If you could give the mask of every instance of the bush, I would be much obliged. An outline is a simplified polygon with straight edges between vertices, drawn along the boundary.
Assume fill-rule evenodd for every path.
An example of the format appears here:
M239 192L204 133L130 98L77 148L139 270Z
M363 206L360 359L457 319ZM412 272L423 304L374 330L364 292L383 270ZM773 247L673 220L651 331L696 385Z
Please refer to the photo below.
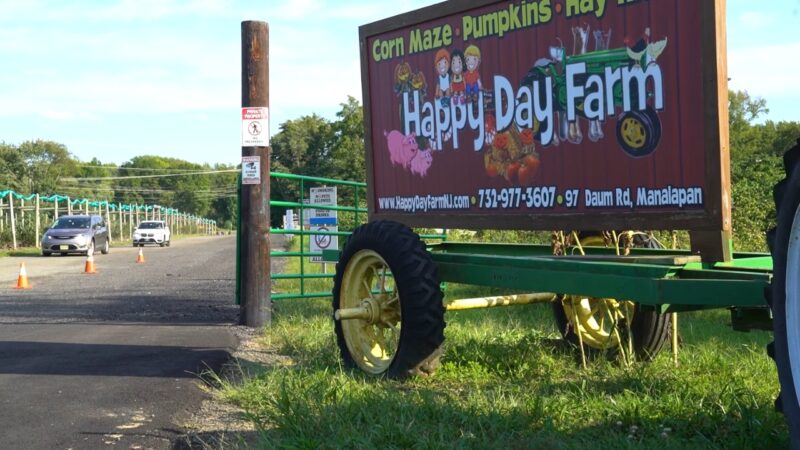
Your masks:
M16 235L17 245L20 247L31 247L35 246L41 236L36 234L35 223L33 220L28 220L23 227L20 223L16 223ZM13 237L11 229L6 222L6 225L0 233L0 245L4 248L13 248ZM40 233L44 232L45 228L44 226L40 226Z

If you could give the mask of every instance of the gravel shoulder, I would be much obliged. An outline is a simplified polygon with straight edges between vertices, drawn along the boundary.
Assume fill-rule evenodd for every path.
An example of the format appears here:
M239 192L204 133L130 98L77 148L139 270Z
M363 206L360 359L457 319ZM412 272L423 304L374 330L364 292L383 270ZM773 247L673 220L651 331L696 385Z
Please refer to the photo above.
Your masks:
M241 409L221 399L213 386L204 385L210 397L205 399L200 407L182 426L189 431L176 442L174 450L199 449L237 449L258 448L258 433L251 422L246 420ZM241 380L243 368L255 365L269 367L285 363L286 357L260 344L257 339L262 335L261 330L241 326L230 327L238 340L238 344L230 359L222 368L219 375L225 381L235 383ZM282 235L271 236L271 245L273 250L288 250L288 243ZM283 273L284 259L273 258L271 262L272 273Z

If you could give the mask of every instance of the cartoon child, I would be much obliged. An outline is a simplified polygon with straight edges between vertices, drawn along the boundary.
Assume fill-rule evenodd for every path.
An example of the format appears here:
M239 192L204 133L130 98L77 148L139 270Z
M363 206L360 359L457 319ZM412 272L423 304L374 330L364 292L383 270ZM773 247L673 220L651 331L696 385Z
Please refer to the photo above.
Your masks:
M439 49L435 55L435 68L438 75L438 80L436 84L436 89L435 98L439 99L443 97L450 97L450 53L445 49Z
M451 86L452 100L455 104L464 103L465 84L463 71L465 58L464 57L464 53L460 50L457 49L452 51L451 58Z
M478 99L478 95L482 85L479 72L477 70L480 63L481 56L479 48L474 45L469 45L464 52L466 59L466 64L467 72L464 76L466 87L466 94L470 101L474 101Z

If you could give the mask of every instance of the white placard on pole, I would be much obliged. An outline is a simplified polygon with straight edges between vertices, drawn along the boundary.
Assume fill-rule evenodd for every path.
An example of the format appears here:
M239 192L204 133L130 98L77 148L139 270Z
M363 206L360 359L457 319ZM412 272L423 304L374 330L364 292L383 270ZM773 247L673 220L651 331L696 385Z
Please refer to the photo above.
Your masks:
M269 146L269 115L268 108L264 107L242 107L242 147L262 147Z
M260 171L260 156L242 156L242 184L261 184Z

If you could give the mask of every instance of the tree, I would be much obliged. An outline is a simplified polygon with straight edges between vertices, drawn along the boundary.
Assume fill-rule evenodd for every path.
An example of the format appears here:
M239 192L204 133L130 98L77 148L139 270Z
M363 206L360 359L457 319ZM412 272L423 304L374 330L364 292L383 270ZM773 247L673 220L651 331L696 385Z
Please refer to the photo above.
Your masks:
M25 166L24 177L26 193L54 193L59 183L60 178L66 176L73 176L77 174L77 162L67 150L64 145L51 141L38 140L22 142L18 148Z
M333 130L331 124L325 119L315 114L286 122L280 125L281 130L271 140L271 149L270 162L272 171L319 177L331 177L333 167L331 145L333 138ZM301 197L300 187L298 181L281 178L270 178L270 199L297 202ZM273 226L278 226L286 209L281 207L272 209L270 216Z
M333 163L333 177L353 181L366 181L364 127L363 108L355 98L348 96L347 102L341 104L342 109L337 114L338 120L333 124L334 136L332 147Z
M331 124L325 119L315 114L310 116L304 116L295 120L290 120L282 124L280 132L273 137L271 141L272 148L271 165L277 170L310 176L324 177L331 174L331 145L333 138L333 130Z
M16 146L4 143L0 143L0 190L8 189L21 190L25 189L24 179L26 171L26 166L21 154Z
M745 91L729 92L729 112L731 175L733 206L732 211L735 249L751 251L766 251L765 232L775 224L775 210L772 198L772 188L783 176L782 155L800 136L800 123L792 122L781 122L777 124L771 121L761 124L754 123L760 116L768 111L765 99L753 98Z
M753 122L760 116L769 112L769 110L766 105L766 100L762 98L752 98L747 91L729 91L728 105L729 107L729 124L731 129L736 133L751 127Z

